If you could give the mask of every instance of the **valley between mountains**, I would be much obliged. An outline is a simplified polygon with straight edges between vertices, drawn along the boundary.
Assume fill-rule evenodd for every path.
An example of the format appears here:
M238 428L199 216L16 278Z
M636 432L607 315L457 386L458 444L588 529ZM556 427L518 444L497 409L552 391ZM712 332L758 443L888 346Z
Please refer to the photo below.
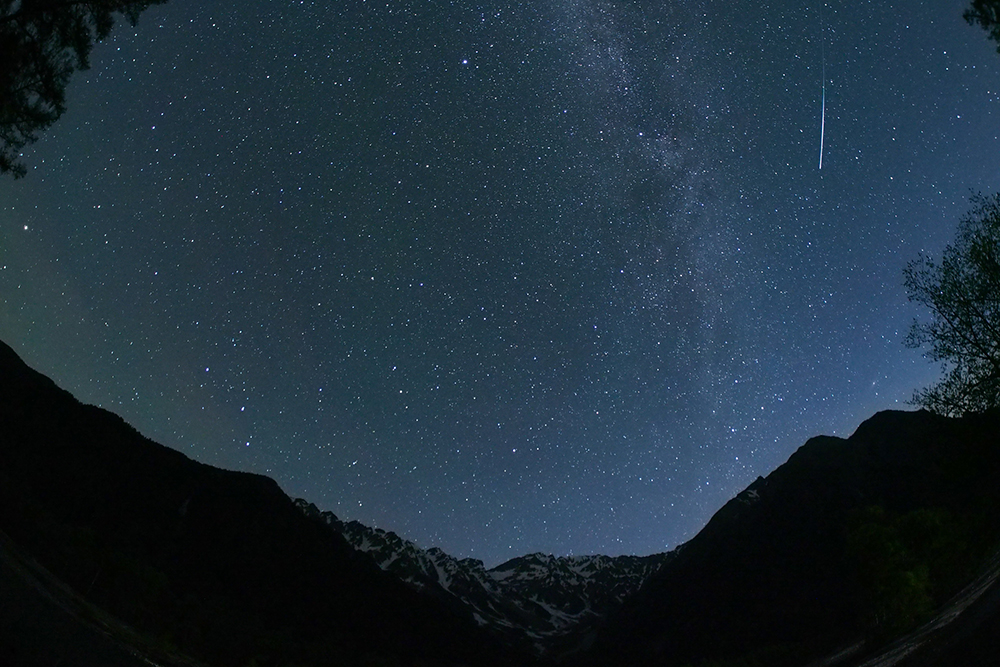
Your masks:
M369 527L355 521L343 522L330 512L321 512L307 501L300 499L294 503L309 516L320 520L342 536L356 549L371 556L380 567L415 587L471 611L477 623L492 630L538 655L563 653L579 648L593 630L650 576L672 557L671 553L642 556L607 556L601 555L560 557L539 553L518 557L488 570L477 559L458 559L436 548L423 549L391 532Z
M508 666L814 667L993 665L1000 652L1000 560L1000 412L951 419L924 412L882 412L865 421L850 438L813 437L784 464L728 501L696 537L669 553L646 556L561 557L531 553L487 570L480 561L454 558L437 549L423 549L393 533L339 519L304 500L291 500L272 478L211 467L145 438L115 414L81 402L26 365L10 347L0 343L0 629L0 664L14 666L111 664L204 667L304 667L332 665L477 667Z

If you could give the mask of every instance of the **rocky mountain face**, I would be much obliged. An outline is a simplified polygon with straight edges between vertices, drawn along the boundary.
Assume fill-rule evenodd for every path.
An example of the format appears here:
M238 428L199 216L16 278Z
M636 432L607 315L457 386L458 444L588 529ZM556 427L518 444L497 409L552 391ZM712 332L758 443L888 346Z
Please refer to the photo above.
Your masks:
M850 438L819 437L811 439L770 475L757 480L723 507L694 539L685 544L604 627L586 664L601 665L805 665L831 654L841 657L815 664L859 664L886 642L927 620L980 572L1000 542L1000 411L954 419L922 412L881 412L863 423ZM995 626L1000 606L985 614Z
M637 591L646 579L673 556L669 553L646 556L585 556L559 557L538 553L515 558L489 570L477 559L458 559L436 548L424 549L392 532L366 526L356 521L343 522L330 512L323 512L300 498L295 503L305 514L323 522L360 552L369 555L379 567L420 590L427 591L452 604L471 610L476 622L499 633L509 641L522 645L526 644L536 653L564 653L585 642L592 629L618 607L627 596Z

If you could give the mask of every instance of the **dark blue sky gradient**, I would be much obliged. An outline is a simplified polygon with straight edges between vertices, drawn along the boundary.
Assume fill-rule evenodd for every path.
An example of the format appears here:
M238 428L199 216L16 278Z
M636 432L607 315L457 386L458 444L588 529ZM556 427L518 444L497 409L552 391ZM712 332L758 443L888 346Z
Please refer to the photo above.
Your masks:
M936 253L950 240L971 190L1000 190L1000 58L982 32L962 22L963 1L831 2L820 4L566 0L519 5L434 2L171 2L144 13L137 28L120 25L69 88L69 111L26 155L28 178L0 181L0 333L27 361L81 398L119 413L146 435L209 464L272 475L286 491L334 512L491 565L525 552L641 554L665 550L692 536L730 496L777 466L812 434L848 435L872 412L902 404L937 371L901 342L914 311L902 291L901 268L921 251ZM827 72L824 164L818 171L823 39Z

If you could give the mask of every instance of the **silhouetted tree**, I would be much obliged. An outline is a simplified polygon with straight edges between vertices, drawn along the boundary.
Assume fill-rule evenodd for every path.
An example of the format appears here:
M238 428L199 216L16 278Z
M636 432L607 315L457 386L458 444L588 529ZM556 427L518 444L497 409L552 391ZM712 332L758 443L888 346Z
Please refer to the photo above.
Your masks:
M89 56L95 42L107 37L113 25L115 14L121 14L134 26L140 13L148 7L167 0L0 0L0 173L11 173L15 178L25 176L26 168L19 160L21 150L38 139L38 133L52 125L65 110L65 90L73 71L89 67Z
M1000 193L989 196L978 194L972 197L972 207L960 223L955 241L945 249L940 264L923 256L909 263L905 271L905 284L910 300L928 307L933 314L929 322L914 321L906 341L909 347L930 346L928 357L943 364L944 377L937 384L916 393L912 402L938 413L952 415L983 411L1000 405Z
M1000 0L973 0L968 9L964 12L963 16L970 25L978 25L984 29L989 33L989 38L1000 43ZM1000 52L1000 46L998 46L996 51Z

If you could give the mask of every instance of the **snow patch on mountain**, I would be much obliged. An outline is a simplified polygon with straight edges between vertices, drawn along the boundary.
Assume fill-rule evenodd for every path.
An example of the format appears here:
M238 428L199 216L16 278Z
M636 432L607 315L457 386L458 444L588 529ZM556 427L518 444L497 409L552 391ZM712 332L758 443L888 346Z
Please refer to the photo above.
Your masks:
M437 548L424 549L392 532L366 526L356 521L343 522L331 512L322 512L314 505L300 499L295 503L304 513L324 523L344 537L355 549L368 555L382 568L416 588L452 598L465 606L479 625L493 628L516 642L527 638L539 654L557 645L565 649L567 636L586 632L620 605L626 596L634 592L674 554L665 553L648 556L576 556L562 557L536 553L515 558L489 570L477 558L458 559Z

